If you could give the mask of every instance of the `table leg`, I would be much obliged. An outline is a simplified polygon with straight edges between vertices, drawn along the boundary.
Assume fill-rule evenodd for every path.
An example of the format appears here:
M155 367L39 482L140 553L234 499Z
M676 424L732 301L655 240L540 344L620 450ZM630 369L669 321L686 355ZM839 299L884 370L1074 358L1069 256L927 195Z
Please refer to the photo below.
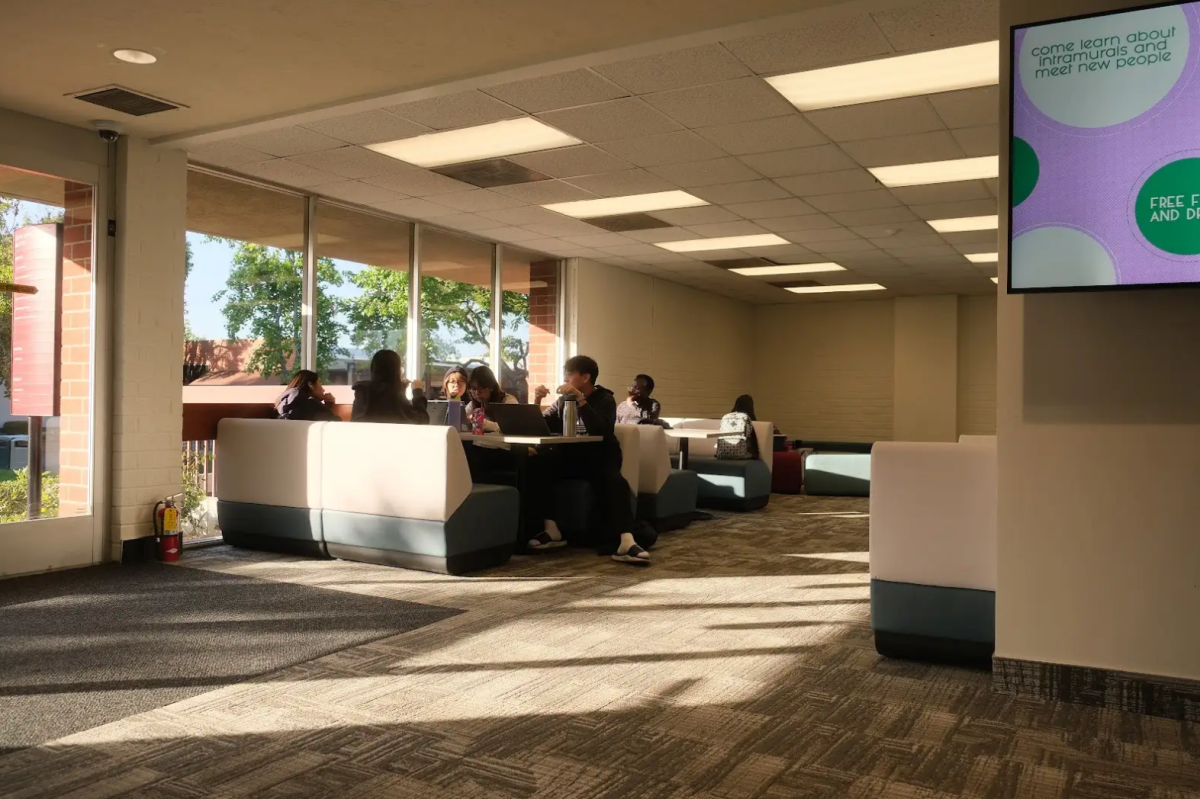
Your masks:
M517 539L515 543L515 553L520 554L526 552L529 538L526 529L528 477L528 470L530 453L528 447L524 445L512 445L511 452L513 457L516 476L516 485L519 495L519 513L517 525Z
M689 439L685 437L679 439L679 470L686 470L688 465Z

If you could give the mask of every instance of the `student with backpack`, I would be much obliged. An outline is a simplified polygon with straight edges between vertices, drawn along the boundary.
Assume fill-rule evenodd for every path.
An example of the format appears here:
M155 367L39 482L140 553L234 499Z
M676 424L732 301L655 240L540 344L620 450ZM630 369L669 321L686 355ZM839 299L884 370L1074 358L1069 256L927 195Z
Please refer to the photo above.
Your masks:
M753 425L756 420L753 397L744 393L736 399L732 411L722 417L720 429L722 435L717 440L716 458L721 459L744 460L752 460L759 457L759 448Z

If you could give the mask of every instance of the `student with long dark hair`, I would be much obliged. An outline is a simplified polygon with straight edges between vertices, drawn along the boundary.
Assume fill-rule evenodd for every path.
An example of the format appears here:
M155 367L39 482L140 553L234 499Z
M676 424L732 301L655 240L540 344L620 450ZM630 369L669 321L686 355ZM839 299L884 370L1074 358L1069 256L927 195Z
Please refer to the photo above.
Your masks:
M743 394L736 398L731 413L743 413L747 415L752 423L757 421L753 397L747 394Z
M370 380L354 384L353 388L355 396L351 421L392 423L429 424L427 402L420 381L413 381L413 400L409 400L405 393L410 382L401 376L402 360L397 352L390 350L380 350L373 356L370 366Z
M316 372L309 370L300 370L291 379L282 395L278 398L275 409L279 419L310 421L338 421L337 417L333 410L335 403L334 397L324 389Z

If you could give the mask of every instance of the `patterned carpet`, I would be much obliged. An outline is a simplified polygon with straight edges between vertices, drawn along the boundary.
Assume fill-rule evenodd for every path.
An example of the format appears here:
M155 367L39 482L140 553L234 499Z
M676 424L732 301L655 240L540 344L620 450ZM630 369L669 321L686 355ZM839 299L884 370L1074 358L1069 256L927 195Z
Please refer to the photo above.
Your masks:
M1200 745L1193 726L1084 707L1035 703L992 694L988 674L883 660L874 653L868 623L866 500L775 497L766 512L725 517L663 537L650 570L631 569L577 550L524 558L476 578L455 578L355 564L313 561L218 548L188 555L186 566L457 608L458 616L0 758L0 797L61 799L232 797L357 799L361 797L713 799L807 797L937 799L944 797L1081 797L1200 798Z

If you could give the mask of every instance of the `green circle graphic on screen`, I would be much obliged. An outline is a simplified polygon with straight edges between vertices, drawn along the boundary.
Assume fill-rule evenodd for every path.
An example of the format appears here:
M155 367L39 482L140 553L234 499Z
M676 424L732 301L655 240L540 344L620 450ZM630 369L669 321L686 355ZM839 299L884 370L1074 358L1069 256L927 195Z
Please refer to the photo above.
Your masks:
M1177 255L1200 255L1200 158L1186 158L1166 164L1155 172L1146 180L1138 194L1135 207L1135 217L1139 230L1149 243L1160 250Z
M1040 173L1040 164L1036 153L1028 143L1020 138L1014 137L1012 147L1012 201L1013 207L1019 206L1032 194L1037 184Z

